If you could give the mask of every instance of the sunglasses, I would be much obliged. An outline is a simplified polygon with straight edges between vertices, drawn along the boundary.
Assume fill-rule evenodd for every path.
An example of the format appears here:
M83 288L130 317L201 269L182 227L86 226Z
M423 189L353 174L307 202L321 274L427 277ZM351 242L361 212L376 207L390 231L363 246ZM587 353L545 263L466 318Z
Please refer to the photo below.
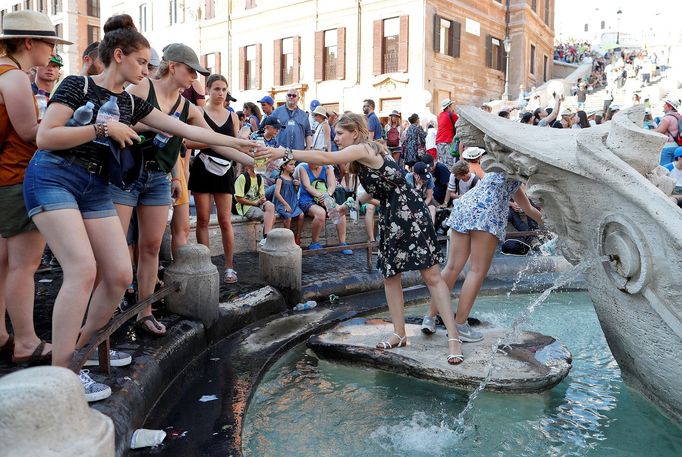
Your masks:
M296 98L299 96L296 94L287 94L287 97L290 98Z
M36 39L36 41L39 41L48 45L51 49L55 49L56 45L57 44L51 41L40 39Z

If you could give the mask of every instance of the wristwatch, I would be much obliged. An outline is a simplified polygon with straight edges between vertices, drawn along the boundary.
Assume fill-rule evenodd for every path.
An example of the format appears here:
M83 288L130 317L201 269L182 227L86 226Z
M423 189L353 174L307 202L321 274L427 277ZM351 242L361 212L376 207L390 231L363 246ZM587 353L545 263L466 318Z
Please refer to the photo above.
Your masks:
M286 148L285 151L283 158L284 163L293 160L293 152L291 148Z

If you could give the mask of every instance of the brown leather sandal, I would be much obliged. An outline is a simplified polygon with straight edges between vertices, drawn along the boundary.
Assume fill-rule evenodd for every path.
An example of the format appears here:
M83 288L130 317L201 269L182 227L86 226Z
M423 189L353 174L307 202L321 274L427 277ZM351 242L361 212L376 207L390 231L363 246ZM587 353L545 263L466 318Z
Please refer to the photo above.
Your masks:
M14 346L14 336L10 333L7 340L4 345L0 348L0 359L5 359L5 358L9 360L12 354L13 354Z
M140 319L135 322L135 327L145 332L150 335L157 337L165 336L166 332L161 330L163 329L160 324L153 315L149 315ZM149 326L145 323L150 322L153 326L158 332L151 330Z
M52 350L45 354L42 353L47 343L41 340L41 341L30 356L16 357L12 354L12 362L16 364L26 364L30 365L35 364L50 364L52 361Z

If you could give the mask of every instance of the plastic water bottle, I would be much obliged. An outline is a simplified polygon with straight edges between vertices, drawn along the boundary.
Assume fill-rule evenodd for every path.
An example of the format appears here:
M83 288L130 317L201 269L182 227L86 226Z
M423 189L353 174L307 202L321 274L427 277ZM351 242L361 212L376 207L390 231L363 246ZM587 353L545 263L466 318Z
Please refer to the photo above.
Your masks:
M345 203L345 204L349 209L349 216L355 225L356 224L358 223L358 207L357 203L352 197L348 197L348 198Z
M48 100L45 90L40 89L35 96L36 102L38 109L38 120L42 120L45 114L47 108Z
M66 126L80 126L87 125L92 121L93 113L94 103L89 100L86 104L80 107L75 110L72 116L67 123Z
M308 302L302 303L297 304L293 309L295 311L303 311L315 308L317 306L317 302L313 300L309 300Z
M161 132L157 133L153 140L153 143L156 147L161 149L165 148L168 142L172 136L164 132ZM175 111L174 116L178 120L180 116L180 113Z
M331 220L335 224L339 224L341 221L341 216L339 213L336 202L331 196L327 194L324 198L324 204L327 210L327 212Z
M108 101L101 106L97 114L96 123L113 121L118 122L120 118L120 113L118 105L116 96L112 95ZM108 138L103 138L101 139L96 139L94 140L96 143L106 145L110 144Z

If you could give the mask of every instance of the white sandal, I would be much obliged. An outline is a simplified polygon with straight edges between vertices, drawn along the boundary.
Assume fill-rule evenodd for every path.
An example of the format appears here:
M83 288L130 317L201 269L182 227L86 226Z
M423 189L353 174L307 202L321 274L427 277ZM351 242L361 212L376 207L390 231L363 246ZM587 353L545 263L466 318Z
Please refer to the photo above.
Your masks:
M390 341L383 341L377 344L375 348L382 349L392 349L398 347L404 347L408 344L406 340L407 336L406 335L402 337L396 333L391 334L395 336L400 340L395 344L391 344Z
M461 364L464 360L464 356L461 354L449 354L447 357L447 362L451 365L457 365ZM449 337L448 342L453 341L459 342L461 345L463 341L458 338L450 338ZM452 361L455 360L459 360L459 362L453 363Z

